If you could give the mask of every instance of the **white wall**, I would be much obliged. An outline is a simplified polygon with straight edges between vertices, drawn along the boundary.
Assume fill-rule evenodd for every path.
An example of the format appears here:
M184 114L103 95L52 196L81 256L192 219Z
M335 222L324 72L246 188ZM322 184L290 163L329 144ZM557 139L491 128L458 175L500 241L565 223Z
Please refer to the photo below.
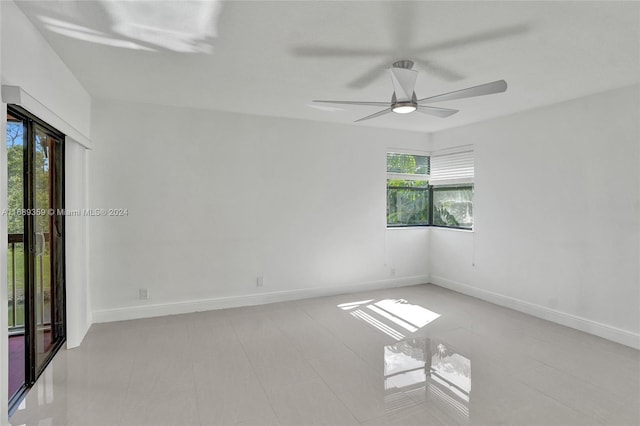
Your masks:
M55 119L55 125L65 132L71 131L87 142L90 129L90 97L66 66L31 23L12 1L0 1L0 83L17 86L29 95L30 105L38 109L30 111L46 120ZM77 225L78 219L72 218L67 224L67 299L68 347L76 346L81 342L89 324L87 296L88 286L86 272L86 230ZM85 170L86 164L78 162L84 158L79 152L86 149L67 138L67 205L74 207L86 200L86 188L78 180L84 177L77 174L78 169ZM0 306L0 425L8 424L7 412L8 386L7 304L3 302ZM6 153L5 131L6 119L6 104L2 103L0 115L0 170L4 171L0 176L0 207L5 208L7 204ZM0 244L0 300L7 301L7 273L6 269L7 245ZM0 235L7 236L7 225L6 216L0 216Z
M68 313L67 334L67 347L71 348L79 346L91 324L91 318L89 306L88 269L89 256L88 247L88 217L80 215L81 216L66 216L65 224L66 290L67 296L66 300ZM77 210L81 211L90 207L88 197L88 177L87 168L89 151L81 145L67 138L65 142L65 207L67 211Z
M90 177L93 208L128 208L128 217L90 218L91 293L94 322L289 299L362 288L427 282L428 230L386 230L386 147L424 149L428 138L423 134L311 122L96 100L92 114L93 147ZM138 288L149 288L151 299L145 302L138 299ZM256 277L264 275L264 287L256 288ZM391 278L391 268L396 268L396 276Z
M8 300L7 289L7 261L8 249L7 244L0 244L0 302L0 344L0 425L8 424L8 322L8 307L6 301ZM6 105L0 101L0 168L3 172L0 173L0 208L5 208L7 205L7 174L3 171L7 171L6 134ZM0 214L0 235L7 236L7 216ZM2 43L0 43L0 81L2 81L2 76L3 70L2 63ZM3 9L0 4L0 31L3 14Z
M1 37L1 60L0 74L3 85L19 86L28 95L30 111L46 120L54 119L59 130L79 136L86 142L89 136L91 100L89 95L75 77L13 1L0 1L0 8L2 12L0 21ZM67 257L67 275L69 279L67 285L67 347L73 347L80 343L87 329L88 315L86 296L88 289L87 277L80 278L84 272L83 257L78 253L86 253L86 243L84 247L74 246ZM76 179L82 179L82 175L78 175L77 169L85 170L86 164L76 162L83 157L71 155L66 161L67 183L67 200L73 208L79 199L84 200L86 195L76 191L87 191ZM67 229L67 238L75 244L83 242L84 234L76 235L81 230L72 219ZM0 271L0 287L6 292L6 272ZM2 178L1 185L2 194L6 193L6 179ZM6 246L1 246L3 251L0 255L3 263L6 258ZM6 364L3 364L0 377L6 378ZM0 323L1 332L6 333L6 324ZM6 348L1 346L3 360L6 354ZM67 137L67 146L76 143ZM2 227L1 234L6 236L6 227ZM6 198L2 198L2 207L6 207ZM6 163L1 163L2 169L6 171ZM1 395L2 403L6 402L6 398ZM1 417L7 411L1 411ZM1 386L5 393L6 386ZM2 124L7 120L3 117ZM2 338L3 346L6 339Z
M49 110L53 112L84 136L90 136L90 96L64 63L29 20L16 5L12 0L1 1L2 10L2 35L1 39L2 47L2 84L19 86Z
M431 139L434 149L474 143L476 156L476 176L474 201L475 233L433 229L430 236L430 265L432 282L609 338L636 347L640 346L640 285L638 260L640 239L639 130L639 87L633 86L487 122L433 134Z

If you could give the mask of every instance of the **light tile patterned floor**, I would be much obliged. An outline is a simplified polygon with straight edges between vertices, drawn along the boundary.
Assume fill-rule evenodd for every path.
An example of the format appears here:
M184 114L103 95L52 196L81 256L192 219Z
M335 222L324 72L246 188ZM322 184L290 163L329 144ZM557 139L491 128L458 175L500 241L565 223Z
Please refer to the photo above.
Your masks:
M422 285L251 307L94 325L80 348L60 352L11 420L13 425L339 425L439 425L462 424L495 425L640 425L640 351L431 285Z

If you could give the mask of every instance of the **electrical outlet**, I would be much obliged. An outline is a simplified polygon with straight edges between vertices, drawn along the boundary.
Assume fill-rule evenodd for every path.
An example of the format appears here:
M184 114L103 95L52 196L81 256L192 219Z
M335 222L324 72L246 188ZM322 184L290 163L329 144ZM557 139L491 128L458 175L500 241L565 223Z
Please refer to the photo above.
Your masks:
M391 276L395 276L396 274L396 268L390 268L390 274Z
M262 276L258 276L256 282L256 286L259 287L263 287L264 283L264 277Z
M143 300L147 300L150 298L149 293L149 289L147 288L140 288L139 291L139 299Z

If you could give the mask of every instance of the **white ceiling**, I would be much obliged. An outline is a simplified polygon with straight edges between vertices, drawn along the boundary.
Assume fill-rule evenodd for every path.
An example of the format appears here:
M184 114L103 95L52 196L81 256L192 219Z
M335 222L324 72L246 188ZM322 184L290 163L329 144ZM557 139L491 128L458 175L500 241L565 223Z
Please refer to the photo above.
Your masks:
M349 123L381 108L364 106L328 107L310 103L312 99L389 101L393 89L387 72L373 73L369 82L364 74L386 68L396 59L420 60L416 93L420 98L500 79L508 80L507 93L433 104L462 110L457 114L445 119L417 114L392 114L356 125L427 131L449 128L637 83L640 77L640 2L457 2L283 1L189 2L147 1L125 2L103 1L24 1L18 3L89 92L96 97L344 123Z

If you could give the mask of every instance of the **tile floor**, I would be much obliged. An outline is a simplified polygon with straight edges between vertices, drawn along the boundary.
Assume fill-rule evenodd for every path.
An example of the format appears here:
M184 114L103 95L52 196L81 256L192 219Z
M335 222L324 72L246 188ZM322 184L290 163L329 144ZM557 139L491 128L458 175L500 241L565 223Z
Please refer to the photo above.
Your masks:
M605 425L640 425L640 352L621 345L430 285L422 285L251 307L94 325L80 348L61 352L11 419L13 425L358 425Z

